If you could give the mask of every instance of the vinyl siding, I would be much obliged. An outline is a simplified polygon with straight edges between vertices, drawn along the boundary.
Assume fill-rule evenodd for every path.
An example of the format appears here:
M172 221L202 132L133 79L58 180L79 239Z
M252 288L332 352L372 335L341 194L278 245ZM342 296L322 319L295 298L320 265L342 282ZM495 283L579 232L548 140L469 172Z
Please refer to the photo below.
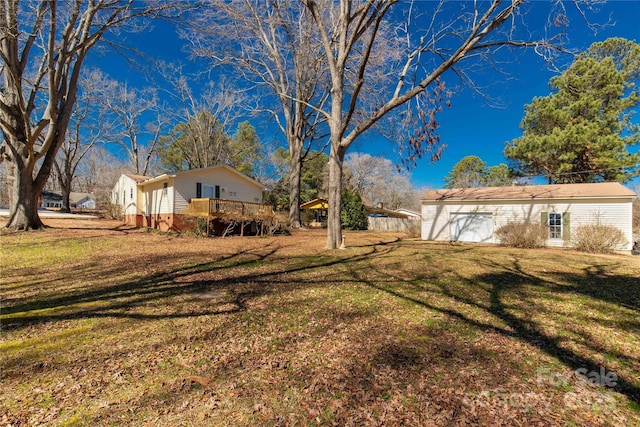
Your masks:
M123 215L135 215L141 213L141 195L138 190L137 183L132 179L125 175L121 175L112 191L111 200L113 204L121 206L123 209ZM130 197L132 193L134 197Z
M618 227L624 234L629 245L622 250L630 250L632 245L632 203L629 198L609 199L601 199L562 200L558 199L532 202L528 201L502 201L498 204L491 201L459 201L445 202L423 201L422 208L422 239L427 240L436 240L447 241L451 240L449 223L452 213L492 213L495 230L510 222L528 222L539 223L543 212L570 213L570 223L571 235L578 226L598 223ZM546 245L556 247L567 247L571 245L570 241L559 239L549 239ZM498 243L494 233L492 243Z
M171 177L165 180L152 183L141 186L144 200L143 203L143 211L146 215L169 214L173 213L174 199L174 190ZM164 183L167 183L167 187L165 191L164 187Z
M230 200L249 202L262 203L262 188L230 171L223 168L200 172L195 172L179 175L174 179L175 199L175 213L180 213L186 211L189 205L189 200L197 197L196 190L197 182L203 185L215 187L216 185L220 187L220 198Z

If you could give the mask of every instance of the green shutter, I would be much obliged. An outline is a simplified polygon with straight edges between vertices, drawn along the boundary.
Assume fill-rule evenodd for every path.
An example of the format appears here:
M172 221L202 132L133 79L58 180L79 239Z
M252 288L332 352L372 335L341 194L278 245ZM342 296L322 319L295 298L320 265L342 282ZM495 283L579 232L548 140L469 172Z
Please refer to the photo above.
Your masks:
M546 228L548 225L548 212L541 212L541 224L545 226Z
M571 239L570 228L570 212L564 212L562 215L562 236L563 240L568 241Z

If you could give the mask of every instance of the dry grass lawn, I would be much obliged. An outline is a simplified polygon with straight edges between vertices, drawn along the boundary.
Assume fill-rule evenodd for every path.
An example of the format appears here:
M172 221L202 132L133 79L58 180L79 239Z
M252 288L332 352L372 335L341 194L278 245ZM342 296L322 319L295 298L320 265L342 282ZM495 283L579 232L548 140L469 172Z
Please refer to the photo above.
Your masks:
M597 256L559 250L519 250L490 246L432 243L384 233L346 232L348 250L326 251L323 231L300 231L289 237L208 239L153 233L127 228L113 221L49 221L48 231L1 234L0 425L25 426L117 425L156 426L335 425L339 426L386 425L640 425L640 256Z

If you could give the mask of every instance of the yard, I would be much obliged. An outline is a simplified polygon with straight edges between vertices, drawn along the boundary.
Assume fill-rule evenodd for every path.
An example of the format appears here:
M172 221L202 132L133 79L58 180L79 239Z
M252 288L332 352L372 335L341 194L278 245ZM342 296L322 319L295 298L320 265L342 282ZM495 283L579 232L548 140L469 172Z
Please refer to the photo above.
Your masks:
M48 220L54 228L39 232L0 235L1 335L0 342L0 425L147 425L151 426L216 425L640 425L640 258L627 255L597 256L562 250L516 250L498 247L425 242L388 233L346 232L347 251L325 251L323 231L300 231L291 236L210 239L145 232L102 220L84 221Z

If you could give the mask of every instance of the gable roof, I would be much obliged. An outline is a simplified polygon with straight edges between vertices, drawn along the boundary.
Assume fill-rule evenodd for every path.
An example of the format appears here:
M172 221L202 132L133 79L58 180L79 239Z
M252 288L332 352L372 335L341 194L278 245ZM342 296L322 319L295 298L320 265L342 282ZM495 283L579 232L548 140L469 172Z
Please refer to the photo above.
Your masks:
M56 201L62 201L62 195L58 193L53 192L45 190L41 192L41 197L43 200Z
M216 166L207 167L205 168L193 169L186 171L176 172L167 174L163 174L159 176L152 178L148 178L143 182L144 184L156 182L171 178L177 178L181 176L198 172L205 172L217 169L223 169L227 170L231 172L237 176L247 181L251 184L259 187L264 190L265 186L257 181L234 168L230 166L226 165L218 165Z
M497 187L448 189L430 190L420 200L427 201L462 201L485 200L531 200L554 199L599 198L621 197L636 198L636 194L617 182L604 182L600 183L564 184L525 186Z
M413 211L413 210L403 208L399 208L394 211L400 213L410 216L414 216L418 217L421 216L421 213Z
M306 210L323 209L328 209L328 201L325 199L319 198L317 198L305 203L304 203L300 205L300 209Z
M86 198L93 200L95 200L94 194L92 193L76 192L70 192L69 198L71 203L74 203L82 200Z
M408 218L409 215L405 213L399 212L395 210L391 210L372 206L365 206L366 213L370 216L388 217L397 218Z
M137 183L140 183L145 181L151 179L151 177L141 175L131 174L123 174Z

